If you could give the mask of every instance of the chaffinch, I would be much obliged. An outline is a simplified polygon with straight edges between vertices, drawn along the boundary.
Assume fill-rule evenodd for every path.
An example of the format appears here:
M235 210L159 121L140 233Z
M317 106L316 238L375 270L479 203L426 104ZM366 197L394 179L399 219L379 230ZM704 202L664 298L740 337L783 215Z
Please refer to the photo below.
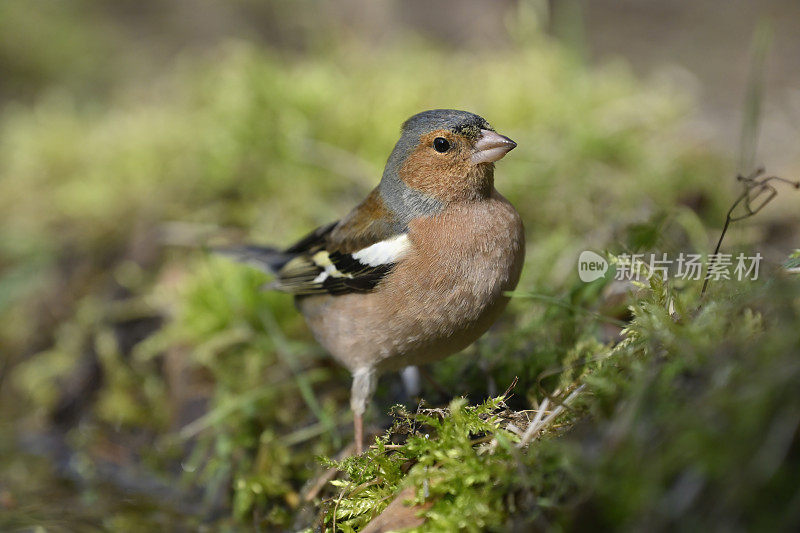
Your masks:
M439 109L415 114L403 124L400 138L389 157L379 185L362 202L339 221L320 227L286 250L250 246L227 251L237 258L257 266L277 276L268 287L295 295L296 304L318 342L353 374L351 397L357 453L361 453L363 437L362 417L373 393L379 373L408 366L429 363L459 351L480 337L500 315L509 300L503 293L514 289L520 277L524 253L524 229L518 212L494 187L494 163L517 145L512 140L495 132L485 119L469 112Z

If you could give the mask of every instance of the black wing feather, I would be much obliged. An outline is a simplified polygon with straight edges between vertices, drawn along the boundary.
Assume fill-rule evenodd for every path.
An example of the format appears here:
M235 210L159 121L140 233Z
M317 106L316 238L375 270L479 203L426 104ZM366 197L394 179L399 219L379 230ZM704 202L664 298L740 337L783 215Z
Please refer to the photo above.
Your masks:
M393 262L372 259L372 265L361 261L354 256L371 245L403 235L407 229L398 224L391 212L384 208L380 195L376 189L358 206L342 220L319 227L282 252L272 248L247 247L228 249L226 253L238 260L250 263L275 274L277 278L266 287L300 296L316 294L340 294L371 291L392 271L402 254Z

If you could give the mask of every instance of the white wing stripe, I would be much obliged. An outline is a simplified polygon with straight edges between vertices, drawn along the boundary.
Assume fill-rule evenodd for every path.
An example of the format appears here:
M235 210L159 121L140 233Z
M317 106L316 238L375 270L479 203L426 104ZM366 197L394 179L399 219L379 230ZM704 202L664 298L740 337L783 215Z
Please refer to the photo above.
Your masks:
M352 257L362 263L373 267L393 263L402 258L410 248L411 244L406 233L392 238L373 244L352 254Z

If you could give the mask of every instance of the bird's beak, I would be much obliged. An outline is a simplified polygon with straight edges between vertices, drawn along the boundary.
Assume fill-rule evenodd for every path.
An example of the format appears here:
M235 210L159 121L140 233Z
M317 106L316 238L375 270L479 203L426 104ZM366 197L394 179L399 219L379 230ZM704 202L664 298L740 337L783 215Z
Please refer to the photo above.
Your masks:
M476 143L471 157L474 164L494 162L500 159L517 146L515 142L510 139L491 130L481 129L480 135Z

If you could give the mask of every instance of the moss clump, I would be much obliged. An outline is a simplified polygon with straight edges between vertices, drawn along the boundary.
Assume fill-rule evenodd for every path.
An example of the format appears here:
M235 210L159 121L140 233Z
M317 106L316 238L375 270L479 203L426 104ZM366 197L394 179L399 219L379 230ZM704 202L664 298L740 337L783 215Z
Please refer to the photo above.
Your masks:
M402 408L395 410L395 425L363 455L331 464L345 473L346 479L333 481L338 493L326 502L323 524L329 529L357 530L379 515L405 486L415 489L409 503L432 504L415 511L425 517L425 528L436 530L482 531L506 523L525 503L537 498L545 508L565 494L571 482L564 470L551 470L559 459L547 446L539 446L526 454L517 448L518 435L505 429L512 414L516 423L527 419L526 415L507 411L501 398L496 398L475 406L468 406L464 399L456 399L444 410L422 410L412 414ZM532 511L527 518L535 523L538 514ZM403 444L388 444L400 438Z

